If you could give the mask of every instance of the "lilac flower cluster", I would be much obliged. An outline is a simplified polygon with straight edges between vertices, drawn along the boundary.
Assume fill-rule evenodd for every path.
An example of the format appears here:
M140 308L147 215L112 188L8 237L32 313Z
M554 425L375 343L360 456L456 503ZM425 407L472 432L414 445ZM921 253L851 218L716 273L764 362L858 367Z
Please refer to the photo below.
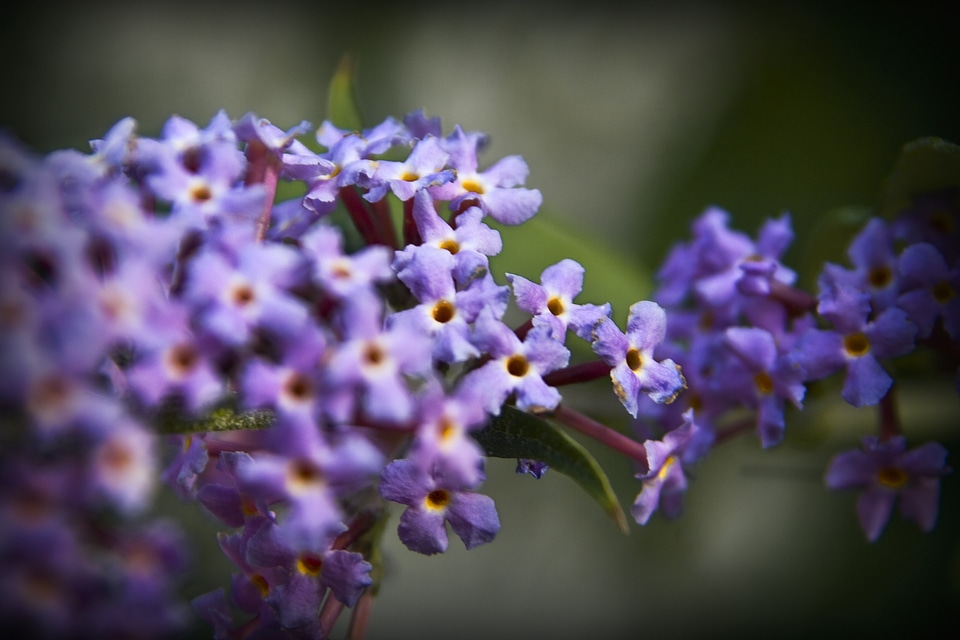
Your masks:
M755 240L728 227L728 213L711 207L693 222L693 240L674 245L659 273L659 287L654 296L671 318L666 337L654 352L681 364L688 387L674 404L660 406L641 397L635 427L646 440L648 468L638 475L645 485L634 507L634 516L643 524L659 505L668 517L679 514L679 497L686 485L682 470L702 458L713 445L752 428L765 449L783 441L787 406L800 409L809 383L843 371L842 398L855 407L881 404L879 435L864 440L864 450L839 454L825 476L830 489L864 488L857 510L868 540L876 540L887 521L897 494L902 498L902 512L929 532L936 520L939 477L949 471L945 464L946 450L937 443L927 443L907 454L894 404L893 379L882 363L914 351L919 342L936 348L957 366L960 343L960 260L955 195L941 194L940 200L951 208L911 207L892 221L872 218L853 239L847 252L852 268L826 263L819 277L817 298L795 288L796 273L779 261L794 238L788 214L765 222ZM753 410L747 418L740 417L745 407Z
M569 258L545 268L538 283L513 273L498 282L488 260L503 249L499 226L519 225L537 214L541 192L526 188L527 164L514 155L481 169L478 157L488 138L456 127L445 136L438 120L417 112L355 132L323 122L309 145L307 121L285 131L250 113L235 121L221 111L205 127L173 116L156 139L138 134L133 119L120 120L87 154L63 150L38 159L8 137L0 139L0 400L11 420L0 451L0 556L6 567L0 586L2 621L43 637L171 637L189 622L175 592L187 558L178 532L150 512L158 478L184 500L198 503L225 528L218 543L235 568L229 585L193 599L194 611L212 626L215 637L326 637L345 608L351 608L349 637L360 639L379 583L378 547L391 509L401 510L396 535L410 550L431 555L448 549L448 527L468 549L492 541L501 527L494 501L482 493L485 453L475 436L502 417L505 406L577 429L635 460L640 487L631 514L642 525L657 511L679 515L688 470L718 442L745 429L727 425L731 413L746 410L764 448L784 439L786 406L800 407L808 383L845 369L843 397L855 407L886 402L892 382L881 361L913 351L916 340L958 343L960 271L954 244L918 217L871 222L850 248L853 269L827 264L816 300L794 288L796 274L779 261L793 238L788 216L766 222L756 241L729 229L725 212L712 208L695 221L693 241L675 246L661 272L656 299L631 305L625 330L613 322L610 305L574 302L583 289L584 268ZM870 539L878 536L898 494L904 514L932 528L946 452L933 442L907 453L898 426L887 420L878 438L837 458L827 476L830 487L864 487L859 510ZM565 405L560 386L609 376L614 394L640 431L635 440ZM567 338L586 341L597 359L572 363ZM518 472L542 477L550 462L518 456ZM512 304L525 317L517 327L504 321Z
M360 637L378 574L374 552L390 502L403 505L397 535L413 551L432 555L448 548L447 523L468 549L493 540L501 525L492 499L476 491L484 480L484 453L472 435L508 404L539 415L558 409L562 397L548 377L569 372L568 330L593 344L629 409L643 392L662 402L673 398L684 383L675 364L653 360L652 352L664 334L664 313L654 303L639 303L625 335L610 321L610 306L573 303L582 286L583 267L569 259L549 267L539 284L508 274L509 286L496 283L487 259L502 250L501 235L484 221L518 225L537 213L540 191L523 187L529 169L520 157L510 156L481 171L477 157L488 139L457 127L448 136L420 111L358 133L322 123L313 150L297 138L311 131L306 121L285 131L251 114L234 121L221 111L204 127L173 116L156 139L139 135L131 118L120 121L86 154L68 150L37 159L10 139L0 141L2 182L2 403L17 419L3 458L1 553L8 567L3 584L4 616L53 636L120 637L133 625L158 637L174 633L186 620L171 594L183 561L172 528L142 523L159 477L184 500L196 501L226 527L219 546L236 567L229 586L194 599L194 607L221 638L254 633L316 638L327 634L344 607L354 608L351 634ZM516 329L503 322L511 298L531 319ZM339 211L348 217L361 242L332 222ZM538 477L547 469L542 460L519 461ZM279 197L284 183L302 189L295 197Z

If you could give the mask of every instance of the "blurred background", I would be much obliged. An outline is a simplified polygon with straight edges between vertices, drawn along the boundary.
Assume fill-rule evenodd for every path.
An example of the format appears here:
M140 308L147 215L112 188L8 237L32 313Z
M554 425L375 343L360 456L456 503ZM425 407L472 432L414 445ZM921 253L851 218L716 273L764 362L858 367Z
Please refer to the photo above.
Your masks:
M833 3L639 3L632 10L602 3L515 6L497 4L266 2L21 4L0 22L0 124L40 153L66 147L85 148L122 116L134 116L142 134L154 136L172 113L206 124L221 107L236 118L251 110L283 128L324 119L328 80L346 52L357 62L357 94L367 124L421 108L444 123L487 132L493 141L480 162L522 154L532 169L526 186L540 188L546 201L539 217L584 245L621 259L632 277L653 272L674 240L687 239L689 222L711 203L729 210L735 227L752 235L765 217L790 211L798 236L785 261L800 268L829 241L823 223L843 207L873 207L903 144L924 135L960 142L960 105L955 24L948 2L937 9L887 3L837 8ZM672 523L659 518L623 537L571 480L550 472L542 481L514 475L512 461L491 460L485 489L496 501L504 528L495 542L467 553L455 538L448 554L426 558L409 552L390 534L385 548L387 573L371 619L368 638L562 638L636 635L817 637L842 633L923 636L960 625L960 488L956 473L943 481L940 523L929 536L896 515L879 542L868 545L857 526L853 495L826 493L821 476L832 455L873 431L874 411L851 409L825 393L812 395L803 414L789 414L787 442L766 453L752 436L719 447L695 472L684 517ZM901 405L909 441L937 438L951 450L950 463L958 467L960 408L952 380L905 380ZM183 518L197 539L196 572L184 579L189 598L221 584L230 568L217 549L214 523L164 492L160 509ZM626 508L639 489L628 463L591 445ZM532 278L556 259L549 244L524 235L523 263L502 267ZM580 394L595 416L623 426L608 391L598 387ZM586 302L619 283L591 281L590 259L574 254L587 268ZM621 298L630 302L648 293L641 285ZM627 312L617 299L615 318Z

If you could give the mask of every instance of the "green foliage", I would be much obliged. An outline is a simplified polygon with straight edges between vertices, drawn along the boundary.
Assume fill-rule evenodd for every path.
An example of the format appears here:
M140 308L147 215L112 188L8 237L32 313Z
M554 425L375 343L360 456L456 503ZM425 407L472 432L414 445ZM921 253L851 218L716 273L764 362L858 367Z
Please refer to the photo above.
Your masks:
M935 137L924 137L905 144L893 170L887 178L880 204L880 215L889 219L911 204L915 196L947 189L960 187L960 146Z
M576 302L600 304L611 302L615 320L624 321L630 305L650 295L652 285L650 276L640 263L609 249L591 238L578 235L561 225L556 216L551 216L549 209L542 207L538 215L519 226L500 225L490 220L484 221L500 231L503 238L503 251L489 261L494 274L513 273L538 282L543 269L565 258L574 259L586 268L583 292L577 298Z
M628 532L626 517L604 471L590 453L567 434L543 419L510 406L506 404L488 426L473 435L483 448L487 456L503 458L528 458L546 463L553 470L568 476L583 488L604 510L624 534Z
M207 432L218 432L268 428L274 424L275 417L272 412L265 410L238 411L233 400L227 400L203 416L198 418L188 416L176 402L168 402L158 413L154 423L157 432L167 434L183 434Z
M351 55L347 54L342 59L330 82L328 92L327 119L339 128L357 131L362 130L362 119L356 97L354 83L355 63Z

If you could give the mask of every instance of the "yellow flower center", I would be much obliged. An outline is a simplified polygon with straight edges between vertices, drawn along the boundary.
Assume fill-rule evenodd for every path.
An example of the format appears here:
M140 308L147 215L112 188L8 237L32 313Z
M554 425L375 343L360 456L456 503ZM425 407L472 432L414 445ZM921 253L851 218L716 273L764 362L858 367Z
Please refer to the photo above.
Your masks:
M526 358L522 355L516 354L509 358L506 363L506 369L512 376L519 377L525 376L529 369L529 364Z
M847 354L852 357L860 357L866 355L870 349L870 344L866 335L862 333L855 333L849 335L844 338L844 348Z
M299 557L296 564L298 570L301 574L316 577L321 573L323 562L321 557L310 554L306 554Z
M552 297L547 303L547 308L553 315L558 316L564 313L565 309L563 302L560 298L556 297Z
M626 354L626 363L631 370L635 372L639 371L643 366L643 357L640 352L640 351L635 348L630 348Z
M300 494L317 488L321 486L323 482L323 477L322 472L314 463L309 460L303 459L295 459L290 462L287 471L287 484L291 493Z
M191 188L189 192L190 197L194 202L201 203L210 200L213 196L211 189L205 184L198 184Z
M263 597L267 596L269 592L269 584L263 576L259 574L253 574L250 578L251 583L253 583L258 589Z
M430 492L425 499L425 505L428 509L435 510L442 510L449 504L451 497L447 491L442 489L437 489Z
M933 287L932 294L939 304L944 304L955 296L955 291L947 281L942 281Z
M471 179L466 179L461 183L463 188L467 191L479 194L485 193L485 189L478 181Z
M765 372L759 372L754 377L754 381L758 391L762 395L769 395L774 389L774 383L770 375Z
M440 300L434 307L432 311L432 316L435 321L439 323L446 323L453 319L456 311L455 307L449 302L445 300Z
M877 480L883 485L895 489L899 488L906 484L909 478L905 471L895 467L888 467L880 470L877 474Z
M670 469L677 461L675 455L670 455L666 460L657 475L658 480L663 481L668 473Z
M438 428L439 438L441 442L449 442L456 432L456 424L447 417L443 417L438 424Z

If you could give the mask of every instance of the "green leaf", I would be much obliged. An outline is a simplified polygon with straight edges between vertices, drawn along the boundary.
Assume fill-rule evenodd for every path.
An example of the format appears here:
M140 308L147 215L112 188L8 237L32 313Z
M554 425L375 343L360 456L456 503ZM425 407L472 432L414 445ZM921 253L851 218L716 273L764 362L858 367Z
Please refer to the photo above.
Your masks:
M565 227L544 206L537 216L518 226L501 225L491 220L484 221L500 231L503 242L503 251L490 259L491 271L496 274L509 273L520 275L538 283L543 269L565 258L570 258L580 263L586 270L583 290L576 300L580 303L611 303L615 320L624 321L630 305L650 295L652 288L652 281L646 268L634 259L611 250L595 239Z
M331 80L328 90L328 119L336 126L342 129L358 131L362 130L362 120L355 94L354 81L355 64L351 55L347 53L341 61Z
M258 410L238 411L232 401L228 400L213 409L205 415L198 418L186 416L178 405L174 403L167 403L158 413L154 422L155 428L159 433L170 434L179 434L232 431L250 429L263 429L272 426L275 420L274 414L266 410Z
M826 262L844 264L848 261L847 250L854 237L876 213L873 208L864 206L843 206L830 209L821 214L810 227L810 232L806 234L800 255L796 262L800 278L798 284L802 288L811 292L817 291L817 282Z
M892 172L887 178L880 206L880 216L891 218L911 204L914 196L960 186L960 146L935 137L927 137L918 139L904 145Z
M533 415L505 404L499 416L494 418L488 426L473 435L483 448L487 456L503 458L527 458L541 461L549 465L551 469L568 476L580 485L607 513L623 533L628 533L627 519L605 473L590 453L581 445L564 432L546 421Z

